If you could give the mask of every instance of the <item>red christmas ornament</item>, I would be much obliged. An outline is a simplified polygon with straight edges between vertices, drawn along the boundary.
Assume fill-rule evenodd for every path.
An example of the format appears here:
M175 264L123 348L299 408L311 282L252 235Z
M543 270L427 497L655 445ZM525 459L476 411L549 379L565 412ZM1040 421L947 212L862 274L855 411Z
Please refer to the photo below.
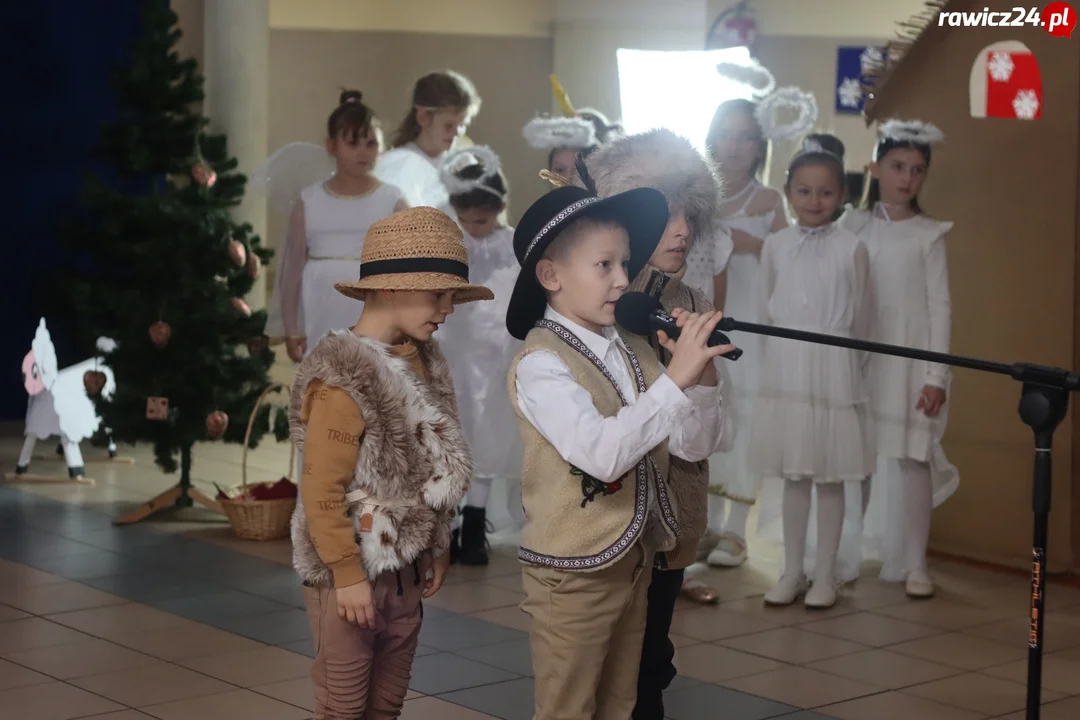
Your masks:
M215 440L221 438L224 434L228 426L228 417L223 411L214 411L207 416L206 423L207 432L210 438Z
M169 404L167 398L159 397L148 397L146 415L147 419L154 421L166 421L168 418L168 412Z
M237 312L245 317L250 317L252 313L250 307L240 298L231 298L230 303L231 307Z
M244 244L238 240L234 239L230 241L228 248L228 254L233 263L239 267L244 266L247 260L247 253Z
M95 397L99 395L106 383L107 379L105 373L98 371L86 371L83 376L84 386L88 396Z
M161 321L157 321L150 326L149 331L149 335L154 346L158 349L164 349L167 345L171 336L171 327L168 323Z
M258 278L261 270L261 262L258 256L253 252L247 254L247 269L249 276L253 279Z
M192 167L191 173L196 183L204 187L210 188L216 183L217 177L213 169L206 162L200 162Z

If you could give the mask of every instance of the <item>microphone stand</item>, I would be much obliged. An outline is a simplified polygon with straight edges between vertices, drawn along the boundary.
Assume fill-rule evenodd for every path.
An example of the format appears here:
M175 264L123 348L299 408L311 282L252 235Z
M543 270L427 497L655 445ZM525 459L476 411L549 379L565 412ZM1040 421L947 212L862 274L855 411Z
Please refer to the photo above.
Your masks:
M1041 707L1041 686L1045 606L1046 548L1048 537L1048 519L1051 503L1051 464L1053 435L1066 413L1070 392L1080 391L1080 374L1062 369L1026 363L1004 364L979 359L766 325L743 322L725 316L717 326L722 332L738 331L847 348L858 351L901 357L1009 376L1022 384L1018 411L1022 422L1033 430L1035 448L1033 490L1034 529L1033 534L1026 720L1039 720Z

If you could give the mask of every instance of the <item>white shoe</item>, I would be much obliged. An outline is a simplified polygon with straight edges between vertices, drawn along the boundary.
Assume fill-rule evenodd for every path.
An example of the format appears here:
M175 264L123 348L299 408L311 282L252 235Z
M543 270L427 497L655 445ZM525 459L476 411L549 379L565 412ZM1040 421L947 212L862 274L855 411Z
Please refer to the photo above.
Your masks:
M784 574L773 588L764 595L764 601L766 605L783 606L791 605L799 597L806 593L808 585L805 577L801 575L794 575Z
M738 567L745 563L747 556L747 546L743 539L732 533L725 532L720 534L715 548L708 554L707 563L714 567Z
M807 608L816 609L825 609L830 608L836 604L838 597L838 591L835 583L831 582L818 581L814 581L804 599L804 604Z
M707 530L705 534L698 543L698 549L696 558L698 562L705 562L710 554L716 547L720 538L719 534L711 530Z
M908 573L905 585L905 592L908 597L923 599L933 597L935 590L933 583L926 570L920 569Z

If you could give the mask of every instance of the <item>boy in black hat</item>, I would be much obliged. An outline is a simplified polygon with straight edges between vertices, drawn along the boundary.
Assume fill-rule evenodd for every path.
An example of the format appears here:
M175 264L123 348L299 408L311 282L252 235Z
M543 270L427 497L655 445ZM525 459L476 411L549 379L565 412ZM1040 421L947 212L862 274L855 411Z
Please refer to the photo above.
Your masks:
M526 343L509 372L510 393L524 444L522 495L526 518L518 557L523 563L524 611L532 617L530 639L535 678L535 720L627 720L633 711L654 553L674 548L679 531L677 505L667 479L670 454L692 462L707 459L717 448L721 436L722 412L712 359L735 348L705 345L721 315L673 311L682 330L677 343L661 332L658 340L673 354L666 370L645 341L616 331L613 306L652 254L668 222L667 202L658 191L646 187L600 200L592 189L562 187L541 198L525 213L515 233L514 250L522 268L509 305L506 323L510 334Z

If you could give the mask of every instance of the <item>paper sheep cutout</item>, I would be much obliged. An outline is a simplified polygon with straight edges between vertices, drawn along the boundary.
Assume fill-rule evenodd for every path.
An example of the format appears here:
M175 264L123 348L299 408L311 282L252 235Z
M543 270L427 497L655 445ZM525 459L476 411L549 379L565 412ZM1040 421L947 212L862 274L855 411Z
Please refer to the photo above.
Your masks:
M16 468L16 475L27 474L36 440L44 440L58 435L70 478L82 478L85 473L80 443L93 435L102 423L84 385L84 374L90 371L99 371L105 375L106 381L100 392L103 397L110 398L116 388L113 373L100 358L92 358L63 369L59 369L55 349L43 317L37 328L30 352L25 356L22 365L25 387L29 395L24 444ZM110 352L117 344L108 338L98 338L97 347L102 352ZM110 437L109 446L110 458L115 456L116 448Z

